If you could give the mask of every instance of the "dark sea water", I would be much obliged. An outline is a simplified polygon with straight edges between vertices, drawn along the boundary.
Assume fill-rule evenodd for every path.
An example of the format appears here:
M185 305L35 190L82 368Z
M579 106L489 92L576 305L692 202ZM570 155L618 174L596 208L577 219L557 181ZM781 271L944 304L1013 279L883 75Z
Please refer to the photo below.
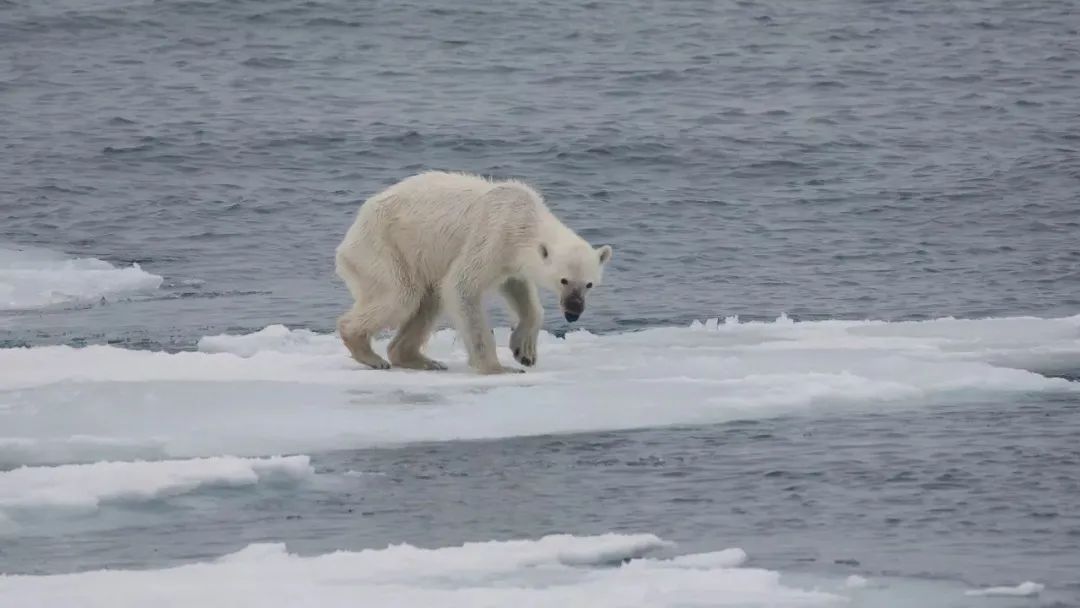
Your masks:
M764 1L590 2L547 0L491 2L0 0L0 245L38 247L142 268L165 278L157 291L98 305L0 312L0 346L112 344L133 349L191 350L205 334L254 331L274 323L326 332L351 302L333 272L333 252L363 199L421 169L450 169L523 179L542 191L555 212L590 241L614 245L615 257L581 324L595 333L613 333L712 317L905 320L943 317L1068 316L1080 312L1080 10L1069 0ZM220 497L172 522L0 540L0 572L62 572L112 566L148 567L216 556L259 540L280 539L310 553L407 541L432 546L481 539L645 529L683 542L743 547L769 568L870 572L955 579L977 586L1039 580L1059 594L1046 602L1080 602L1080 402L1034 398L1009 405L972 403L940 409L846 416L792 416L757 422L313 454L317 470L355 469L386 474L322 495ZM550 331L568 329L545 295Z

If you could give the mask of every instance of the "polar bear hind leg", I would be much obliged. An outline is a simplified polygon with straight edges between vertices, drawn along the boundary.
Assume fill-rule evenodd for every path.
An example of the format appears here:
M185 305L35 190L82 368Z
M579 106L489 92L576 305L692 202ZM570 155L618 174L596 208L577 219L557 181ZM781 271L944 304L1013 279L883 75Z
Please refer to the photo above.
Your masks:
M391 364L396 367L424 370L444 370L448 368L442 363L431 359L421 354L421 349L425 345L440 314L441 306L438 292L429 288L421 298L415 311L406 319L389 345L388 352Z
M365 306L359 302L338 319L337 328L342 340L355 360L374 369L389 369L390 364L372 350L370 341L373 335L385 324L380 320L385 317L386 312L383 306Z
M393 281L379 280L379 276L394 276L386 273L363 271L344 257L338 256L337 272L345 281L354 298L353 307L338 319L337 327L342 340L355 360L374 369L390 369L390 364L371 349L371 339L377 333L401 320L402 310L411 313L420 305L420 297L410 297L409 291Z

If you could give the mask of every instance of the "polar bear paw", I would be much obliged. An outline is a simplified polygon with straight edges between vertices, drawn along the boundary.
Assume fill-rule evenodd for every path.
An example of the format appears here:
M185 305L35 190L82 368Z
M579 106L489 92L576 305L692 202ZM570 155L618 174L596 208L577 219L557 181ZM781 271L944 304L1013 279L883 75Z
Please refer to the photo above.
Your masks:
M521 330L520 327L513 330L510 339L510 348L516 361L526 366L535 366L538 360L537 351L537 338L535 334Z

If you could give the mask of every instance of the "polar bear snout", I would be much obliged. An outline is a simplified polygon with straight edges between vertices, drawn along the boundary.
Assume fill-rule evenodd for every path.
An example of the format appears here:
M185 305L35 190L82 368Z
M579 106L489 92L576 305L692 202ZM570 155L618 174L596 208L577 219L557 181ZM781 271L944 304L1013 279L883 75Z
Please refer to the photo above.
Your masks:
M577 321L584 311L585 306L584 299L580 294L572 293L562 300L561 305L566 320L571 323Z

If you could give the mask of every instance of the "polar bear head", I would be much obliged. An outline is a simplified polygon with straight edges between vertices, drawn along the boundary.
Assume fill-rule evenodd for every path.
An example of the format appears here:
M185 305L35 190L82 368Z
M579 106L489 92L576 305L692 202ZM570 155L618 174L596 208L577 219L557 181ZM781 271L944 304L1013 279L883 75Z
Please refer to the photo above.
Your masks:
M541 270L536 279L541 286L559 295L560 309L568 322L575 322L584 311L586 297L590 291L601 284L604 266L611 258L614 249L609 245L603 245L595 248L586 242L579 242L567 247L555 247L540 243Z

